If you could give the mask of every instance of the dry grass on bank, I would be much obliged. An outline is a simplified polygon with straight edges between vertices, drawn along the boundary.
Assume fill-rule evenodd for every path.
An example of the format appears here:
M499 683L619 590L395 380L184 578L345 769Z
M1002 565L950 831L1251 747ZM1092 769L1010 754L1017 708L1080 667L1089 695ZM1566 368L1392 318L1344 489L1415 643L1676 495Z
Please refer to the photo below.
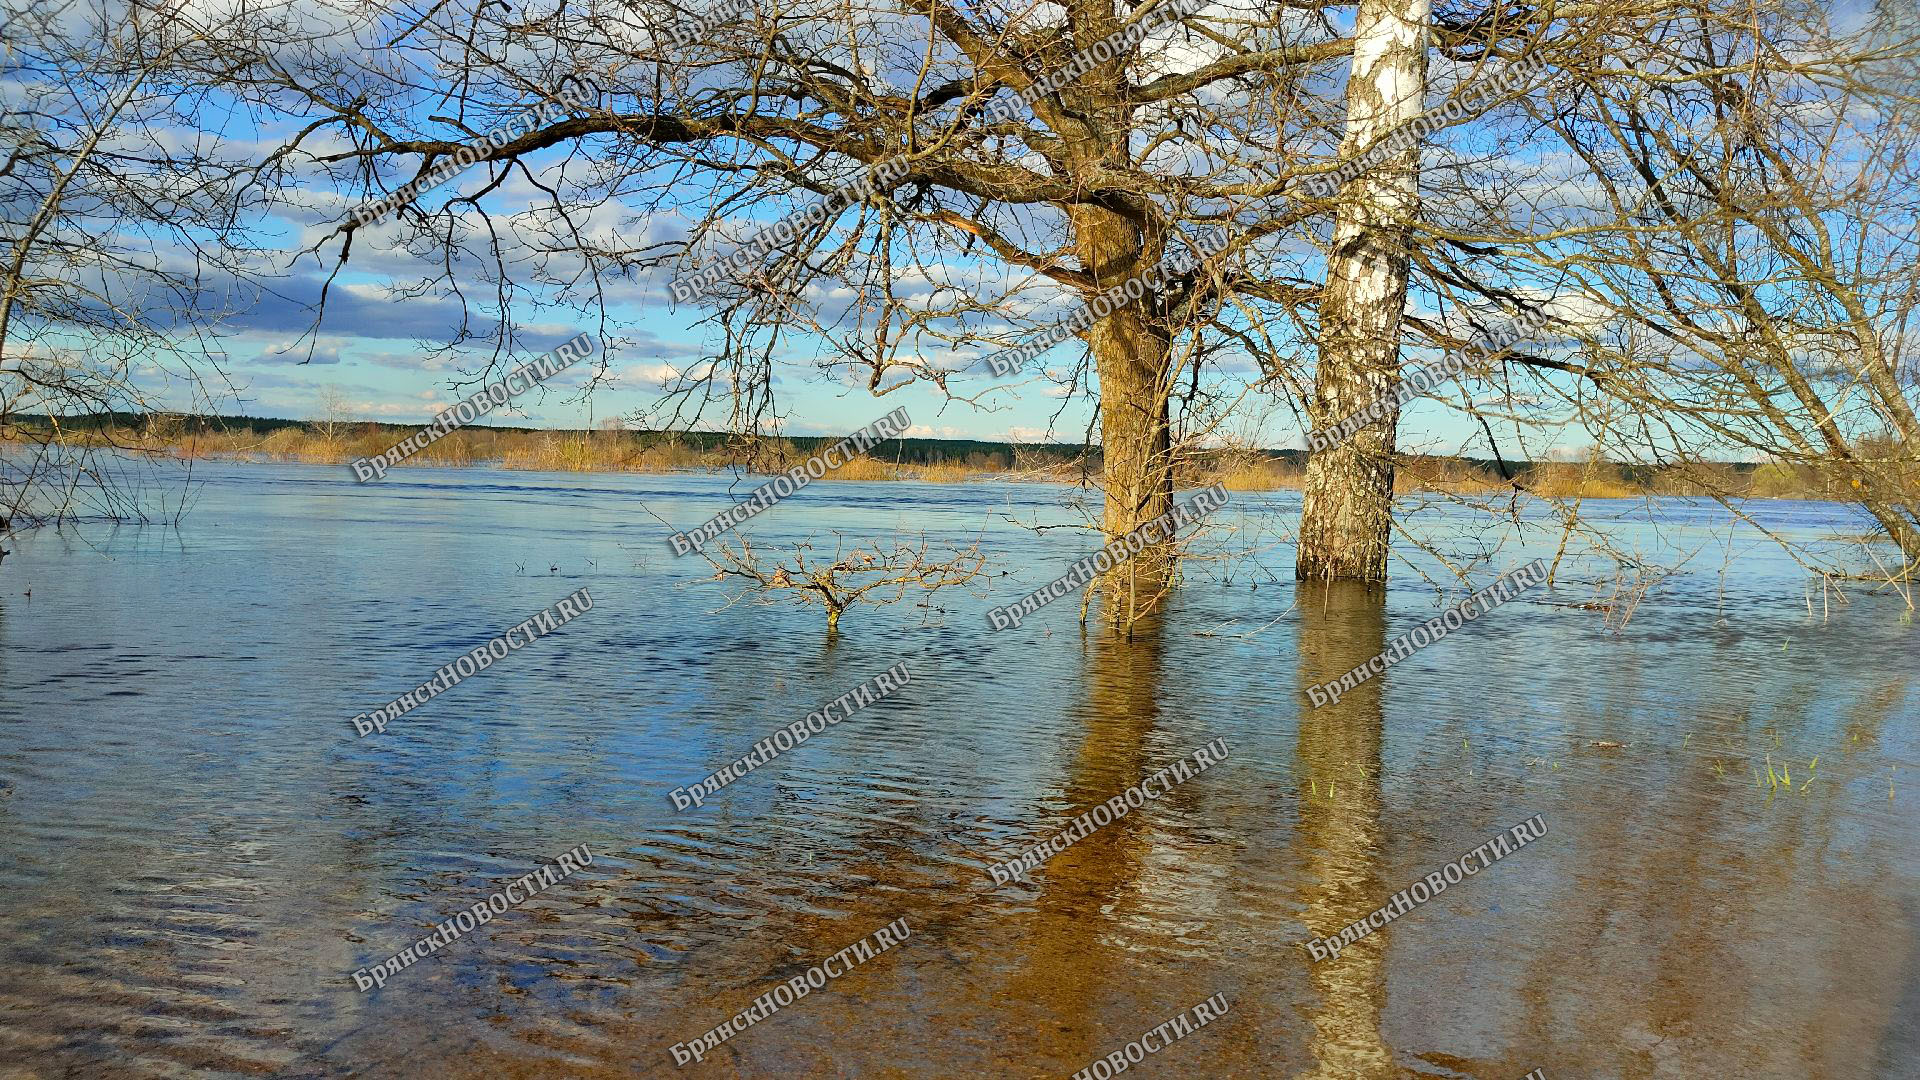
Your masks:
M659 473L743 467L746 458L735 449L703 449L671 436L625 432L502 431L486 428L465 428L450 433L402 461L399 467L492 464L511 470L570 472L626 472ZM113 445L132 451L162 454L185 460L232 460L248 462L339 464L383 454L415 429L387 429L352 423L330 437L312 428L283 427L264 434L250 429L169 433L123 429L71 436L90 445ZM918 480L941 483L958 483L1004 471L988 463L968 464L945 462L927 465L888 462L866 455L849 460L823 479L846 481ZM787 440L771 440L761 448L762 464L784 469L805 459L806 455Z
M1538 463L1527 471L1521 482L1533 493L1550 498L1587 498L1600 499L1628 497L1643 493L1621 480L1616 470L1603 464L1564 462Z
M1659 469L1639 483L1612 462L1535 462L1519 470L1514 479L1528 494L1557 499L1598 499L1635 498L1653 495L1708 497L1848 500L1851 494L1842 484L1822 477L1818 470L1802 465L1764 464L1748 471L1726 463L1696 464ZM1494 469L1461 459L1409 458L1396 467L1395 493L1440 492L1462 495L1484 495L1511 492L1515 486ZM1259 492L1303 489L1305 481L1305 467L1282 460L1235 455L1182 479L1197 486L1219 482L1232 491Z
M861 456L848 461L835 470L827 472L821 479L858 482L865 481L889 481L903 478L903 467L877 460L869 456Z
M748 463L740 447L703 448L672 434L618 431L516 431L476 427L456 430L408 458L401 466L459 466L494 463L503 468L528 471L661 473L739 468ZM1841 484L1807 466L1768 464L1747 471L1722 463L1660 469L1636 481L1612 462L1534 462L1517 475L1521 488L1544 497L1599 499L1659 495L1847 499L1851 493ZM68 435L93 445L111 445L186 459L337 464L382 454L413 431L360 423L338 425L330 436L317 425L289 426L262 433L249 428L191 431L155 422L141 428ZM1011 469L1003 456L975 453L966 460L918 464L886 461L870 455L852 459L822 479L854 482L903 481L959 483L982 479L1078 483L1086 462L1063 460L1038 449L1015 447ZM1258 453L1232 452L1214 455L1181 471L1181 487L1220 483L1233 492L1269 492L1304 488L1304 463ZM1489 468L1458 459L1408 458L1396 471L1396 491L1478 495L1510 491L1514 486ZM804 460L806 454L786 439L758 443L755 466L780 470Z
M1304 468L1273 459L1255 461L1242 459L1223 462L1206 481L1219 483L1230 491L1263 492L1303 488L1305 479Z

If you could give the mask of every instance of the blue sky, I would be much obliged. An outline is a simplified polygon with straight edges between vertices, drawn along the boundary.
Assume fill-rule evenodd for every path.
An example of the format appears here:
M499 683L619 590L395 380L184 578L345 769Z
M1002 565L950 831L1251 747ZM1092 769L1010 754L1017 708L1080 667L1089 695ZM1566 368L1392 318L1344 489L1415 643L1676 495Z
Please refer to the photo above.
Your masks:
M284 243L285 258L273 267L285 276L224 325L227 364L240 400L215 402L217 411L297 418L317 417L323 392L335 387L348 399L351 416L400 423L422 422L475 387L459 374L480 370L485 352L448 357L434 352L451 338L464 313L482 339L489 325L471 299L465 306L443 286L413 296L395 296L395 287L433 269L402 248L392 215L356 233L352 261L333 285L324 319L314 332L312 311L339 240L321 246L322 258L299 256L344 220L351 202L334 191L306 190L289 199L282 217L263 223L263 233ZM1079 441L1086 433L1093 403L1041 377L996 380L982 370L961 380L961 393L999 384L974 403L951 402L930 384L914 383L878 399L861 383L837 381L814 365L824 341L788 335L777 374L778 396L789 434L837 434L860 428L895 407L907 408L919 436L1015 441ZM600 358L582 364L482 423L582 429L618 415L649 424L663 374L694 365L719 343L714 329L696 325L707 312L698 305L676 307L667 291L668 277L656 274L621 280L609 285L604 317L622 342L605 369L611 381L584 399L578 390ZM1403 410L1401 445L1407 449L1485 452L1476 423L1435 401L1419 401ZM571 308L538 305L530 298L516 302L515 322L529 349L512 357L519 361L578 332L600 333ZM1259 394L1230 433L1237 439L1274 447L1302 447L1302 432L1290 406ZM490 212L509 214L537 203L540 192L515 175L485 198ZM651 241L682 236L689 223L666 210L620 225ZM1543 432L1523 446L1503 431L1503 451L1539 453L1588 443L1583 432ZM436 210L456 193L476 191L489 179L484 163L421 198L423 206ZM1071 339L1043 357L1041 366L1063 371L1076 363L1084 346ZM579 168L563 147L528 159L535 172ZM981 274L1005 275L1001 266L956 258L946 267L956 280ZM471 267L463 267L459 284L484 300L492 295ZM1228 378L1248 379L1255 366L1244 358L1227 364ZM246 133L267 146L292 128ZM1302 253L1302 273L1318 275L1317 255ZM1338 108L1338 87L1329 87L1329 100ZM388 187L407 176L396 171Z
M479 265L461 264L454 275L464 300L442 282L402 296L400 287L435 272L432 262L406 250L392 214L355 234L352 261L333 283L324 318L316 329L314 308L340 243L323 239L344 221L353 203L317 167L278 193L274 216L256 223L253 234L270 250L259 268L268 286L229 306L222 297L207 306L235 310L220 320L220 362L236 391L210 403L215 412L302 418L320 416L323 393L337 388L353 417L419 423L477 387L471 375L486 366L484 351L443 351L465 318L474 337L485 340L491 290ZM897 406L907 408L919 436L1017 441L1077 441L1085 435L1094 403L1038 375L1001 381L979 369L955 380L958 394L985 393L971 403L949 401L931 384L913 383L878 399L860 382L822 372L816 362L832 345L798 333L785 336L777 360L777 394L788 434L839 434L861 427ZM581 364L481 423L579 429L619 416L650 426L662 376L694 365L720 342L699 304L674 306L660 271L609 281L603 311L608 332L620 340L603 373L609 381L587 398L578 391L600 359ZM318 44L322 60L420 94L396 99L407 129L446 134L447 126L433 117L441 80L392 48L369 52L345 31ZM1435 135L1429 161L1470 147L1510 173L1522 167L1553 168L1554 146L1533 138L1522 121L1491 135L1472 124ZM1404 449L1485 454L1477 422L1438 401L1412 402L1402 413L1400 444ZM647 175L628 185L634 196L592 210L591 228L636 245L684 238L690 221L669 207L640 210ZM523 349L506 360L521 361L582 331L601 337L600 324L583 320L578 306L545 305L538 285L516 301L513 321ZM1301 426L1288 402L1258 393L1243 403L1226 435L1272 448L1303 446ZM304 123L281 116L256 121L237 111L209 119L210 132L173 132L184 141L200 133L229 145L243 158L276 148ZM946 284L973 291L991 308L1009 287L1003 266L958 254L951 238L940 247ZM1510 424L1496 426L1504 452L1521 457L1571 451L1592 442L1579 428L1536 427L1523 440ZM528 179L512 172L484 201L496 222L522 216L543 197ZM596 150L591 144L534 154L525 163L545 180L586 167ZM478 165L420 200L430 211L489 182L489 166ZM1194 50L1151 41L1142 50L1142 65L1173 71L1197 62ZM196 404L155 365L148 390L155 405L179 409ZM1078 363L1084 346L1071 338L1031 366L1065 370ZM1322 266L1311 244L1287 252L1301 281L1317 280ZM1343 113L1336 64L1316 93L1329 120ZM1225 386L1256 377L1253 362L1228 356L1220 376ZM956 369L995 350L982 345L930 359ZM315 155L350 149L329 129L302 146ZM1432 73L1438 92L1465 69L1436 57ZM1078 305L1041 296L1039 324ZM1833 9L1836 24L1857 20L1864 8L1852 0ZM703 195L699 180L672 179L676 196ZM390 163L386 188L408 178L411 161ZM299 17L325 23L329 0L316 0ZM1498 389L1470 383L1463 393L1484 405ZM1430 316L1432 296L1415 296L1412 308ZM511 252L524 257L532 250L521 235ZM1253 5L1256 0L1213 0L1214 6ZM194 0L216 8L229 0Z

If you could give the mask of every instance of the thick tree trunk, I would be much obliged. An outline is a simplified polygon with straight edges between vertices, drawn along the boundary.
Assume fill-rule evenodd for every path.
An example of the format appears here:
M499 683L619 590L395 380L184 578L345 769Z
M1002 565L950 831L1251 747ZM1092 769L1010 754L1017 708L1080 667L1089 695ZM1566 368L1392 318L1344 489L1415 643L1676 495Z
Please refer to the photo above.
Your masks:
M1407 226L1418 210L1419 148L1416 144L1371 166L1347 185L1340 197L1320 314L1321 337L1314 398L1308 413L1317 430L1335 424L1391 392L1398 383L1398 339L1408 280ZM1313 454L1308 466L1296 566L1298 580L1385 581L1391 523L1396 412L1337 447ZM1363 0L1358 10L1348 96L1349 112L1341 157L1348 160L1421 114L1426 83L1426 43L1431 0Z
M1174 496L1169 383L1170 341L1138 304L1116 310L1089 330L1089 343L1100 384L1102 454L1105 491L1103 531L1107 540L1120 538L1172 509ZM1108 210L1078 207L1070 212L1081 259L1105 289L1115 287L1155 265L1157 252L1148 252L1134 223ZM1149 545L1101 584L1109 620L1124 627L1157 610L1172 579L1173 545L1163 540ZM1149 296L1140 305L1152 304Z

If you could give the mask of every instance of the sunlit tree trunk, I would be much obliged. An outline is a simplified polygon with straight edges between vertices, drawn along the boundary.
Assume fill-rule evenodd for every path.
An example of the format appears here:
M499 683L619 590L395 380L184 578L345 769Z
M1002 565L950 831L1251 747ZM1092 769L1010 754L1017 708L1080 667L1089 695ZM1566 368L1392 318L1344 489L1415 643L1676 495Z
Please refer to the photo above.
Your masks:
M1419 147L1414 145L1371 166L1341 191L1320 314L1320 344L1312 416L1316 429L1335 424L1393 390L1396 384L1399 334L1408 281L1407 225L1418 211ZM1313 455L1308 466L1296 567L1298 579L1384 581L1391 524L1396 412L1341 445ZM1358 10L1348 96L1348 121L1340 157L1350 159L1420 114L1426 83L1429 0L1364 0Z
M1107 540L1120 538L1171 510L1174 499L1169 381L1170 343L1165 333L1135 306L1119 309L1090 328L1090 348L1100 382L1104 504L1102 526ZM1083 261L1104 285L1117 285L1150 267L1135 225L1118 215L1102 209L1076 208L1072 213ZM1173 544L1159 539L1121 567L1104 583L1110 619L1129 626L1141 615L1155 610L1168 584L1173 562Z

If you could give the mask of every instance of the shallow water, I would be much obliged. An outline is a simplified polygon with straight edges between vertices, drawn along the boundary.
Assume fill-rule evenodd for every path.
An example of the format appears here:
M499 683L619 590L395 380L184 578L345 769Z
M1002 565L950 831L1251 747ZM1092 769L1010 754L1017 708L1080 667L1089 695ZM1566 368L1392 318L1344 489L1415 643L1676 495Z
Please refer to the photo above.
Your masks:
M979 539L996 561L991 587L853 611L830 642L818 609L737 603L664 542L750 490L720 478L404 469L362 487L343 468L202 465L199 501L180 529L83 527L16 538L0 571L0 1076L481 1076L1066 1077L1215 993L1231 1011L1127 1071L1141 1077L1867 1077L1920 1077L1920 859L1914 673L1920 638L1898 595L1809 593L1804 570L1710 503L1587 503L1617 547L1688 564L1643 597L1622 629L1581 605L1613 593L1613 570L1573 547L1558 575L1319 710L1302 696L1438 612L1434 559L1409 547L1388 592L1296 589L1290 575L1296 495L1235 495L1160 626L1128 641L1081 633L1072 599L995 634L983 612L1047 582L1095 544L1073 529L1030 534L1018 522L1077 522L1072 490L1046 486L817 483L744 527L765 550L922 534L936 550ZM584 585L595 607L369 738L347 720L414 688L443 664ZM912 683L686 811L668 797L831 698L904 659ZM1549 833L1325 962L1302 948L1535 813ZM350 976L582 842L594 864L362 994ZM1143 777L1217 738L1231 757L1003 886L986 873ZM834 952L903 917L913 936L679 1069L670 1053ZM1415 520L1447 561L1486 557L1477 584L1556 548L1560 532L1536 512L1518 540L1497 548L1468 514L1438 507ZM1769 530L1814 544L1862 526L1836 505L1757 502L1746 509ZM1793 772L1792 793L1767 791L1767 765Z

